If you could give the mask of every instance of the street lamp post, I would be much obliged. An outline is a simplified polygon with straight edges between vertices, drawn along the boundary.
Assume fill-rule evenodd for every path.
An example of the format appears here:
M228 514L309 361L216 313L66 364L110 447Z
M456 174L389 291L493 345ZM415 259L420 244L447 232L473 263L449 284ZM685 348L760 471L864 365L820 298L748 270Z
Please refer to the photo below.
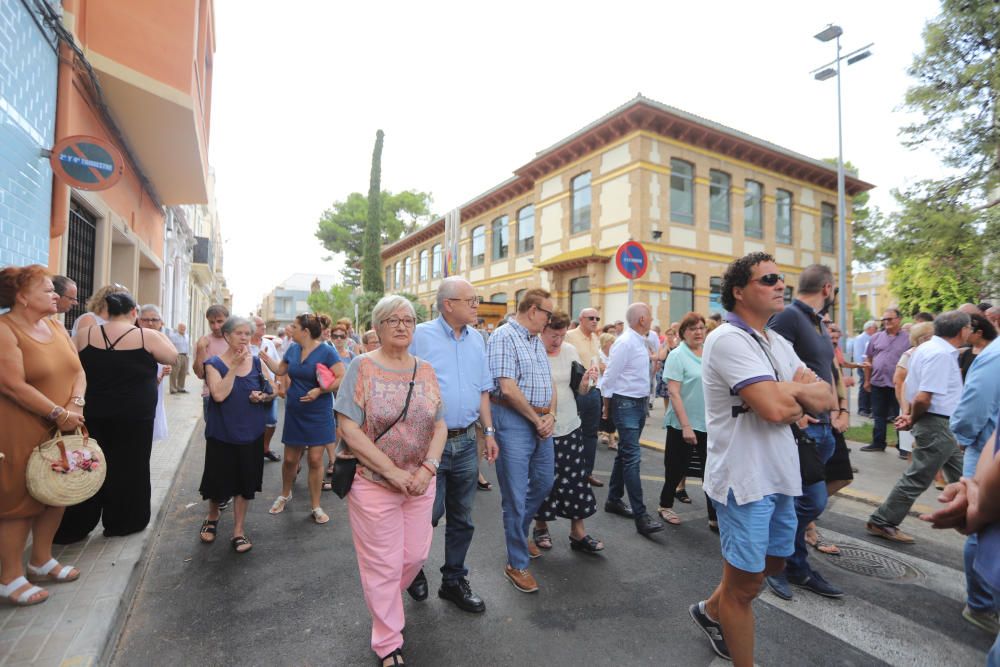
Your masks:
M836 59L811 72L815 79L821 81L836 77L837 81L837 123L838 145L837 179L838 195L838 282L839 292L837 320L844 331L848 330L846 302L848 297L846 286L846 224L847 210L846 206L843 146L841 87L841 61L846 59L849 66L870 56L873 42L842 57L841 53L840 38L843 33L842 27L831 24L814 36L818 40L824 42L835 40L836 48ZM846 345L846 333L840 345Z

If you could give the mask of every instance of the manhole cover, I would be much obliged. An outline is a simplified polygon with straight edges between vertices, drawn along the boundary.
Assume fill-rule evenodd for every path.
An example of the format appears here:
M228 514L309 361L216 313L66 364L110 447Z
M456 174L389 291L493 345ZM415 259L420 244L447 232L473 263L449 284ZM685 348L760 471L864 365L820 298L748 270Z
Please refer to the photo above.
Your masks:
M923 574L920 570L900 559L859 547L840 545L840 556L828 556L825 560L829 563L852 572L888 581L907 582L922 578Z

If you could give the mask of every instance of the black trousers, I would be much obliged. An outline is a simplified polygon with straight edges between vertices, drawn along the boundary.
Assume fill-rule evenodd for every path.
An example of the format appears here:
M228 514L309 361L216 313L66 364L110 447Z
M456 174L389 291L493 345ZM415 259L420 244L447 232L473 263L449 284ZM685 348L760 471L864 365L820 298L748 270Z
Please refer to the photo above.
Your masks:
M55 544L69 544L85 539L99 522L103 522L104 536L121 536L143 531L150 521L150 498L151 494L150 463L154 420L126 420L118 418L88 418L86 423L91 437L95 439L103 450L107 467L107 476L101 489L94 497L78 505L67 507L54 540Z
M696 444L692 445L684 441L682 431L668 426L664 457L665 481L661 491L659 506L665 508L673 508L676 488L682 479L688 476L688 469L693 454L697 453L704 465L707 451L707 433L695 430ZM705 495L709 519L716 520L716 512L711 500ZM702 471L701 478L705 476Z

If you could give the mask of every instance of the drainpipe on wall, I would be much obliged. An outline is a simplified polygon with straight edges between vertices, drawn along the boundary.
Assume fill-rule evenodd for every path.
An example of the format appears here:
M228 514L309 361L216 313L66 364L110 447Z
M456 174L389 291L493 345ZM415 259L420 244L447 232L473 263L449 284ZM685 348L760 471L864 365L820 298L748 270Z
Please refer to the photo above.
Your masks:
M59 40L59 60L57 86L57 98L54 143L69 135L69 123L73 76L73 54L64 41ZM50 227L50 267L52 263L52 258L61 247L61 238L68 228L70 189L68 185L53 175L52 200Z

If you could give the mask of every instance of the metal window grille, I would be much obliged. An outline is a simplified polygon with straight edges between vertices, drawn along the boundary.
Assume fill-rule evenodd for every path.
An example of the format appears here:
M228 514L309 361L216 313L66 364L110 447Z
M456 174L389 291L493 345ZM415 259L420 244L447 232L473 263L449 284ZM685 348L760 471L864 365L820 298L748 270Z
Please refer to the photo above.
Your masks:
M77 284L79 303L65 314L65 325L68 330L72 329L75 320L86 312L85 303L94 290L94 278L97 218L74 200L71 200L68 225L67 260L66 275Z

